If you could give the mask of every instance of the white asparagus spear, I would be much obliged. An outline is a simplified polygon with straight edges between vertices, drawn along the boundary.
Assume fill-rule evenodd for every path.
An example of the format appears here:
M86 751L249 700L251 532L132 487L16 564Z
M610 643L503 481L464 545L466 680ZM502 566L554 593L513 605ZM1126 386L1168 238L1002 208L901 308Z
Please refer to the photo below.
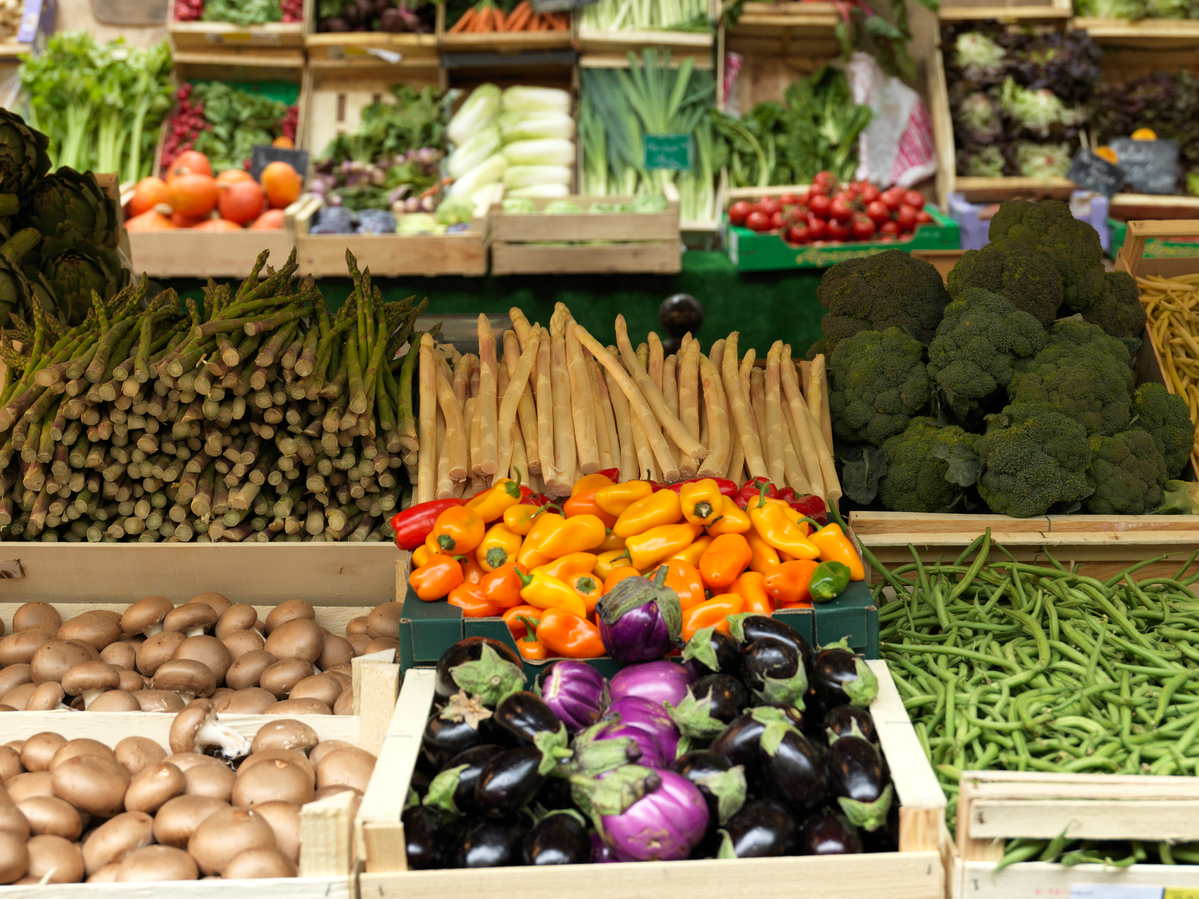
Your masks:
M541 477L547 489L556 484L558 476L555 466L554 439L554 401L551 374L551 342L549 332L544 328L540 328L538 359L536 367L536 400L538 455L541 462Z
M514 335L511 350L515 364L508 366L505 370L509 375L508 383L501 402L498 417L499 434L509 434L516 423L518 408L526 389L538 351L539 343L539 335L532 335L527 344L516 360L517 341ZM511 441L506 441L507 452L500 455L498 469L501 473L508 471L511 466L513 449ZM522 456L524 454L522 433Z
M692 436L704 445L709 445L700 438L700 432L699 369L700 346L697 340L688 340L686 346L681 352L677 369L679 418Z
M787 402L788 419L794 433L798 457L813 493L824 498L826 497L825 483L815 442L815 437L809 425L810 417L800 390L797 370L791 356L790 345L784 345L780 361L780 371L782 386Z
M574 333L568 329L565 334L565 345L567 361L567 371L571 394L571 412L580 474L593 474L601 469L595 409L590 372L588 368L588 358ZM569 312L563 307L565 321L570 321Z
M711 442L711 452L709 456L699 468L699 475L705 477L725 477L730 463L730 444L738 444L735 439L730 441L729 421L724 392L721 382L721 375L709 359L701 354L699 358L699 375L703 388L704 409Z
M437 465L436 422L437 399L436 394L436 360L434 356L434 342L432 336L425 332L421 338L419 353L419 438L418 477L415 487L419 502L431 501L436 498L436 469Z
M730 412L730 418L734 425L738 443L742 451L741 456L751 478L768 477L763 459L759 436L756 427L750 417L749 398L743 391L738 366L737 350L738 332L731 332L723 347L722 372L723 387ZM732 458L736 459L735 448Z
M553 385L553 401L556 482L552 486L556 495L569 495L570 488L576 478L576 445L571 408L570 382L567 365L564 326L564 315L556 311L551 319L550 333L551 343L551 377Z
M462 481L467 477L468 457L468 435L462 414L462 409L448 376L450 374L448 365L442 360L437 366L437 378L436 382L437 400L443 420L445 447L443 453L446 458L448 478L452 481ZM439 490L441 485L439 472Z
M639 476L638 463L631 428L631 414L628 400L612 375L604 369L600 371L609 398L615 427L618 438L619 454L614 461L619 468L621 481L637 480Z
M498 375L495 337L486 315L480 313L478 321L479 352L481 369L479 407L481 413L480 440L482 458L481 467L483 475L494 475L498 469L497 391Z
M450 475L450 464L449 448L447 440L447 426L440 404L436 411L436 435L439 448L437 466L436 499L445 499L452 496L454 482Z
M529 473L541 473L541 466L537 428L537 415L534 395L536 387L537 367L535 358L533 368L518 407L518 420L522 431ZM530 325L520 309L513 307L509 313L521 350L525 349L533 332L541 329Z
M776 485L786 483L786 456L782 414L780 372L779 367L783 341L775 341L768 353L764 381L764 413L770 462L769 470L771 479Z

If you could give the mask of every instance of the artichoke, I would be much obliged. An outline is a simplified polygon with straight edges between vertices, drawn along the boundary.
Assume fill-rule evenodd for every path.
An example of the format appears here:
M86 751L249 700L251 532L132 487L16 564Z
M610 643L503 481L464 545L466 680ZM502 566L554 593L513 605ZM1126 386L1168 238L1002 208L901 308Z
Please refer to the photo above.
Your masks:
M39 274L41 283L55 302L58 320L72 326L82 322L92 307L93 290L103 300L109 300L127 284L127 272L122 268L114 251L78 243L51 256L44 257Z
M91 172L81 173L67 167L62 167L44 179L36 188L24 213L24 224L37 228L47 239L46 254L53 255L72 244L87 243L100 247L116 248L120 215L116 202L102 190Z
M51 164L47 151L49 140L47 136L27 126L22 117L8 110L0 109L0 215L11 215L16 214L22 202L38 185L48 172Z
M0 255L0 328L8 327L10 315L15 312L25 313L35 300L34 288L19 268Z

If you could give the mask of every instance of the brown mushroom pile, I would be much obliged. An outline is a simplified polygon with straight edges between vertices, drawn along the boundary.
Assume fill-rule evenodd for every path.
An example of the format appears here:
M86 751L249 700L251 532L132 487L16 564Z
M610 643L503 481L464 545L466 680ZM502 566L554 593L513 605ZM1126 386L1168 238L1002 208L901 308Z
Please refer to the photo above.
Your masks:
M89 610L64 621L56 608L44 602L25 603L13 614L13 633L6 635L0 621L0 711L42 711L69 707L94 711L178 712L194 698L211 698L218 712L283 715L353 714L351 660L355 657L398 647L400 603L387 602L348 622L345 636L335 635L316 623L313 605L293 599L275 606L262 622L251 604L235 604L221 594L203 593L177 606L164 596L143 597L123 611Z
M0 884L168 881L215 877L226 879L296 877L300 855L300 809L304 804L343 791L364 792L376 760L372 754L341 740L319 741L317 733L304 722L286 718L264 725L250 742L217 721L210 700L195 700L172 724L169 751L147 737L129 736L112 748L89 738L69 740L48 731L0 746ZM234 747L242 755L222 761L200 751L227 742L245 744Z

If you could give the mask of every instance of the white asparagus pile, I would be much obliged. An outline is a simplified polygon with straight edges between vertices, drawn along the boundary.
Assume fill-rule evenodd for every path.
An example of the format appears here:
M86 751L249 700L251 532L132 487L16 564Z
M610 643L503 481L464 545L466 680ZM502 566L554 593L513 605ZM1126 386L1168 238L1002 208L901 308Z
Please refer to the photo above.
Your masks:
M619 469L621 481L643 478L671 483L694 477L724 477L740 483L758 476L835 502L841 495L824 422L824 357L796 366L789 346L777 340L760 368L753 348L739 357L737 331L714 343L705 356L699 341L686 334L677 353L667 357L656 333L634 349L622 315L615 320L617 346L604 346L572 318L568 309L559 302L546 330L514 307L509 312L513 327L497 339L485 315L478 316L479 355L438 347L430 335L422 337L419 360L419 445L414 503L473 494L503 476L519 479L536 491L567 497L578 477L611 468Z

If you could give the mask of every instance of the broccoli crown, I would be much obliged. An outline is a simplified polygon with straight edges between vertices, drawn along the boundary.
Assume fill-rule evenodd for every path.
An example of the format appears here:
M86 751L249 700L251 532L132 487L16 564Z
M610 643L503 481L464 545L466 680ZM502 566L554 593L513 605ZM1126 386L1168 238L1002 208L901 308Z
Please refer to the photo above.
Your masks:
M1134 377L1128 350L1121 341L1107 335L1097 326L1076 319L1057 322L1049 332L1049 344L1032 358L1017 360L1014 374L1008 386L1009 401L1013 403L1044 403L1083 425L1089 434L1113 435L1127 428L1130 421Z
M1013 254L1037 253L1046 256L1056 267L1062 280L1064 304L1073 312L1080 312L1101 300L1104 290L1102 247L1097 232L1089 225L1074 218L1067 203L1055 200L1033 202L1011 199L1001 204L990 224L989 237L992 242L1000 241Z
M1095 435L1090 438L1092 459L1086 473L1088 485L1094 490L1086 501L1087 511L1096 514L1142 514L1158 505L1162 498L1162 484L1166 478L1165 463L1151 436L1143 430L1133 429L1110 437Z
M940 275L934 266L901 250L890 250L878 254L837 264L826 272L817 291L818 301L829 310L822 322L822 329L831 352L838 342L863 330L884 330L895 326L925 345L930 342L950 298Z
M921 343L894 326L883 331L864 331L838 343L832 354L829 366L829 407L836 437L849 443L866 443L879 446L888 438L903 431L911 418L928 403L931 391Z
M1057 269L1046 256L1024 252L1011 252L1011 247L1003 243L991 243L982 249L966 251L948 275L948 289L951 296L957 300L963 291L970 288L980 288L1005 297L1018 308L1032 315L1044 328L1048 328L1056 318L1063 299L1062 281Z
M1146 313L1139 299L1139 292L1134 278L1126 272L1105 272L1104 292L1100 299L1082 313L1084 320L1100 326L1107 333L1116 338L1140 337L1147 322Z
M1043 326L1030 314L1017 308L1007 298L973 286L959 291L956 298L946 309L945 315L929 348L929 375L944 395L949 405L959 417L965 418L996 391L1007 386L1013 377L1015 359L1034 355L1046 346L1048 338Z
M1176 480L1169 480L1164 483L1162 501L1160 505L1153 510L1153 514L1174 514L1195 515L1199 514L1199 483Z
M1191 419L1188 404L1182 397L1171 393L1160 383L1144 383L1136 389L1133 400L1134 426L1149 433L1163 458L1167 477L1177 479L1193 450L1195 435L1195 427Z
M972 481L977 474L977 463L974 451L975 436L956 426L941 427L934 418L919 417L912 419L904 431L884 442L883 448L887 455L887 470L879 482L878 496L885 508L894 511L926 513L942 513L950 511L961 494L960 483Z
M1085 498L1090 493L1085 473L1090 460L1090 447L1085 429L1078 423L1043 403L1022 403L1008 406L992 420L985 434L977 439L976 446L982 468L978 481L979 494L993 512L1019 518L1044 514L1057 503L1071 503Z

